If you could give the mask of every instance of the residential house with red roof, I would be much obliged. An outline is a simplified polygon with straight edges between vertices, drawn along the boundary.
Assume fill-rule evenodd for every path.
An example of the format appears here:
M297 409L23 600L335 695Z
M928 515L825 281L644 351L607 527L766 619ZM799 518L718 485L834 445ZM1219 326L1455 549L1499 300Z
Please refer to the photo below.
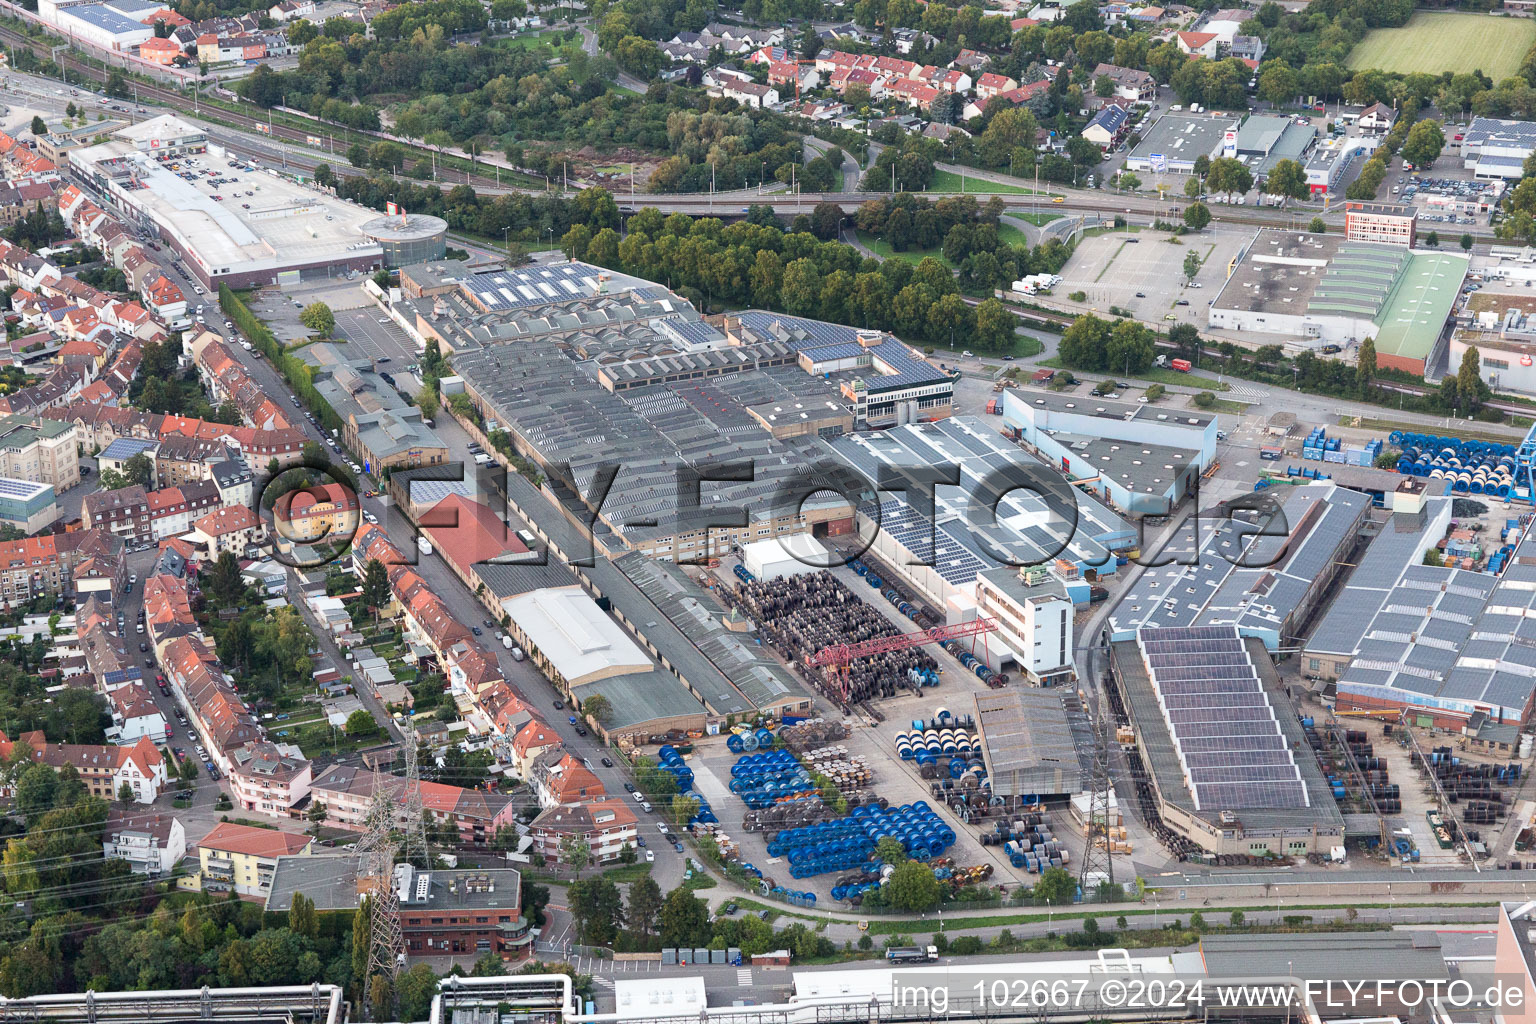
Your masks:
M260 543L266 536L264 523L253 510L245 506L236 505L220 508L196 520L186 538L204 549L210 561L227 551L241 557L247 547Z
M621 800L608 799L591 802L561 805L545 809L530 824L530 833L534 839L533 852L548 864L555 864L560 860L561 844L569 838L586 843L594 863L601 865L618 862L626 846L635 848L638 835L638 820L632 809Z
M197 843L202 889L211 892L234 890L238 895L264 898L268 893L278 857L311 855L314 841L310 836L228 822L220 822Z
M500 829L512 827L517 803L512 797L490 790L423 781L419 785L424 810L438 825L451 825L457 830L461 844L483 846L493 839ZM407 782L403 777L390 774L378 774L360 767L336 764L323 769L311 784L311 798L326 807L326 824L353 831L362 829L376 786L382 786L396 804L403 806Z
M527 779L542 808L599 800L607 795L601 781L572 754L552 749L534 759Z
M69 764L75 768L91 795L114 802L125 783L132 792L135 803L152 803L160 794L168 782L167 767L161 752L147 736L125 746L50 743L40 729L23 733L14 741L0 731L0 758L11 759L16 751L16 743L24 744L30 752L30 761L59 769Z
M1181 51L1199 57L1210 59L1216 58L1221 41L1219 35L1211 32L1187 32L1180 32L1175 35L1175 40Z

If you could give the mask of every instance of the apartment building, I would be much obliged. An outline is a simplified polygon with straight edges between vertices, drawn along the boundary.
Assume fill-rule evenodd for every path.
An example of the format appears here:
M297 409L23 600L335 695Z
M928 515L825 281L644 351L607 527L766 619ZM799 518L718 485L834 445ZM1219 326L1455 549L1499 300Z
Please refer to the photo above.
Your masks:
M515 804L511 798L499 793L432 782L421 782L420 787L424 811L439 825L451 824L456 828L462 845L471 846L483 845L493 838L497 830L513 825ZM324 769L309 787L312 801L326 807L326 824L350 830L361 830L376 785L383 785L397 804L402 803L407 781L395 775L378 775L353 766L333 765Z
M114 810L110 814L102 835L103 856L107 858L126 861L133 873L153 878L169 875L186 855L187 848L185 828L177 817L157 811L144 812Z
M21 415L0 416L0 477L50 484L58 494L75 487L80 481L78 457L78 432L72 424L60 420Z
M241 896L265 898L269 892L273 873L279 857L309 856L312 851L313 837L228 822L221 822L197 844L202 887L204 891L220 892L232 890Z
M537 816L531 824L531 833L534 839L534 852L548 864L559 862L562 841L568 837L588 844L594 862L598 864L612 863L619 859L625 846L635 846L638 833L637 817L622 800L613 799L590 803L561 805L547 809Z

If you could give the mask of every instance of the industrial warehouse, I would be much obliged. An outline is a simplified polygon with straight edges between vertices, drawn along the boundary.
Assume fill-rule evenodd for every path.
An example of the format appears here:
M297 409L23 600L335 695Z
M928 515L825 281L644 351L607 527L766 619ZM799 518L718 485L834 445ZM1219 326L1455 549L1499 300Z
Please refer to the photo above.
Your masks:
M1300 235L1277 229L1260 229L1249 244L1210 307L1208 325L1212 330L1302 339L1292 344L1308 346L1356 344L1373 337L1379 364L1422 376L1446 333L1446 324L1470 265L1466 255L1410 249L1411 231L1398 243L1353 240L1358 236L1375 237L1364 223L1344 239L1331 235Z
M1145 784L1150 790L1152 818L1192 847L1220 855L1307 855L1343 847L1344 821L1261 641L1244 638L1236 626L1142 628L1135 637L1111 644L1111 674L1135 734L1134 747L1146 769Z

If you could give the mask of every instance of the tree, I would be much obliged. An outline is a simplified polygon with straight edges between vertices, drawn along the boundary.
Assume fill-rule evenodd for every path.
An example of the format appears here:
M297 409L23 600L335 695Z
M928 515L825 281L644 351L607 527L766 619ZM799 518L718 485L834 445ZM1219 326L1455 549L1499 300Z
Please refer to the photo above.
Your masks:
M190 788L196 784L199 778L198 764L189 758L182 761L178 769L178 773L184 788Z
M135 797L134 791L131 785L126 780L121 783L117 792L117 800L122 803L130 803L134 801Z
M147 487L152 485L154 474L154 465L147 454L140 452L131 457L123 463L122 470L124 478L130 485L135 484Z
M583 839L578 836L568 835L561 838L559 846L559 862L568 868L574 873L578 872L589 864L591 857L590 845Z
M314 901L301 893L296 893L291 903L288 918L288 929L296 934L312 941L318 936L318 925Z
M439 400L437 391L434 384L429 383L418 391L416 395L416 405L425 419L433 419L439 411Z
M35 115L32 120L30 130L34 136L41 137L47 133L47 127L45 122L41 116Z
M370 735L377 731L377 726L370 712L365 709L359 709L349 715L344 726L344 731L350 736L363 736Z
M1060 867L1052 867L1043 872L1039 882L1033 887L1033 894L1036 900L1046 900L1054 906L1069 906L1074 900L1077 888L1077 882L1069 872Z
M802 258L793 261L785 268L781 288L781 299L784 309L791 314L809 316L814 314L818 306L821 287L821 276L814 261L808 258Z
M374 1019L384 1020L393 1018L394 995L389 977L379 974L369 977L367 987L369 1004L372 1008Z
M670 810L673 821L679 827L685 827L690 820L698 813L700 804L697 797L686 794L675 794L672 798Z
M1463 233L1460 237L1460 246L1463 251L1470 252L1473 247L1474 242L1473 237L1470 233Z
M1298 76L1283 60L1274 60L1265 64L1259 76L1258 87L1258 94L1261 99L1274 104L1282 104L1293 98L1299 90Z
M1320 216L1314 216L1309 223L1308 228L1308 232L1316 234L1321 234L1326 233L1327 225Z
M399 975L396 982L399 1013L398 1020L417 1021L427 1019L437 988L437 977L430 966L424 963L416 963Z
M648 938L652 933L663 906L663 898L659 887L651 875L644 875L629 885L626 916L630 929L642 938Z
M392 598L386 569L377 558L369 560L365 568L360 594L363 604L377 615L378 609L387 606Z
M1204 203L1196 201L1191 203L1184 209L1183 218L1185 225L1193 231L1201 231L1210 223L1212 216L1208 207ZM1193 183L1196 179L1190 179Z
M1445 138L1440 121L1429 119L1416 123L1410 130L1400 152L1404 161L1419 169L1431 166L1441 153L1445 144Z
M1355 385L1357 394L1363 398L1368 394L1373 379L1377 369L1377 356L1373 338L1368 338L1362 343L1357 362Z
M1437 231L1430 231L1425 237L1425 246L1431 248L1438 248L1440 243L1439 235Z
M329 337L335 329L335 317L330 307L324 302L316 301L304 307L300 314L300 320L303 325L318 334Z
M1064 364L1071 368L1095 372L1104 369L1107 344L1110 332L1110 324L1092 314L1084 314L1075 319L1062 335L1059 345L1059 356Z
M1221 157L1211 161L1205 178L1207 191L1221 193L1229 197L1234 194L1242 195L1252 188L1253 180L1252 175L1247 166L1235 158Z
M1107 98L1114 95L1116 87L1114 80L1107 75L1099 75L1094 79L1093 86L1095 96L1101 98Z
M20 774L15 787L15 805L28 819L44 814L53 807L58 781L55 771L47 765L38 763L32 765Z
M886 900L893 906L909 913L927 912L937 907L940 897L940 885L931 867L921 862L908 860L898 865L883 889Z
M1282 159L1272 168L1266 180L1265 191L1269 194L1299 200L1307 198L1310 193L1304 168L1294 159Z
M601 694L593 694L584 698L580 703L582 714L598 722L606 721L612 715L612 707L607 697Z
M1201 260L1198 253L1194 250L1188 250L1184 258L1182 266L1183 273L1187 280L1193 280L1198 273L1201 265Z
M662 906L659 917L661 945L665 947L698 947L707 945L712 935L709 919L708 904L696 897L691 890L681 886L669 892Z
M1234 910L1229 915L1229 921L1231 926L1236 927L1242 927L1245 923L1245 915L1243 911L1239 910Z
M997 298L987 298L975 307L975 336L978 347L987 352L1005 352L1013 346L1018 318Z
M1106 346L1106 369L1112 372L1118 370L1128 373L1142 373L1151 368L1156 354L1151 332L1133 320L1121 320L1114 325Z

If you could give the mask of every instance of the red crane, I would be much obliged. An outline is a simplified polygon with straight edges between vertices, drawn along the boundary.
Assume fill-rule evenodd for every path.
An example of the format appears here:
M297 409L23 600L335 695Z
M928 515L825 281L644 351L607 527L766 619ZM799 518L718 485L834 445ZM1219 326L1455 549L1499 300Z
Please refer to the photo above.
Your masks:
M807 659L806 666L846 666L854 659L931 643L940 643L993 631L998 628L996 621L988 618L979 618L954 625L937 627L917 632L892 636L878 637L852 644L842 644L828 647Z

